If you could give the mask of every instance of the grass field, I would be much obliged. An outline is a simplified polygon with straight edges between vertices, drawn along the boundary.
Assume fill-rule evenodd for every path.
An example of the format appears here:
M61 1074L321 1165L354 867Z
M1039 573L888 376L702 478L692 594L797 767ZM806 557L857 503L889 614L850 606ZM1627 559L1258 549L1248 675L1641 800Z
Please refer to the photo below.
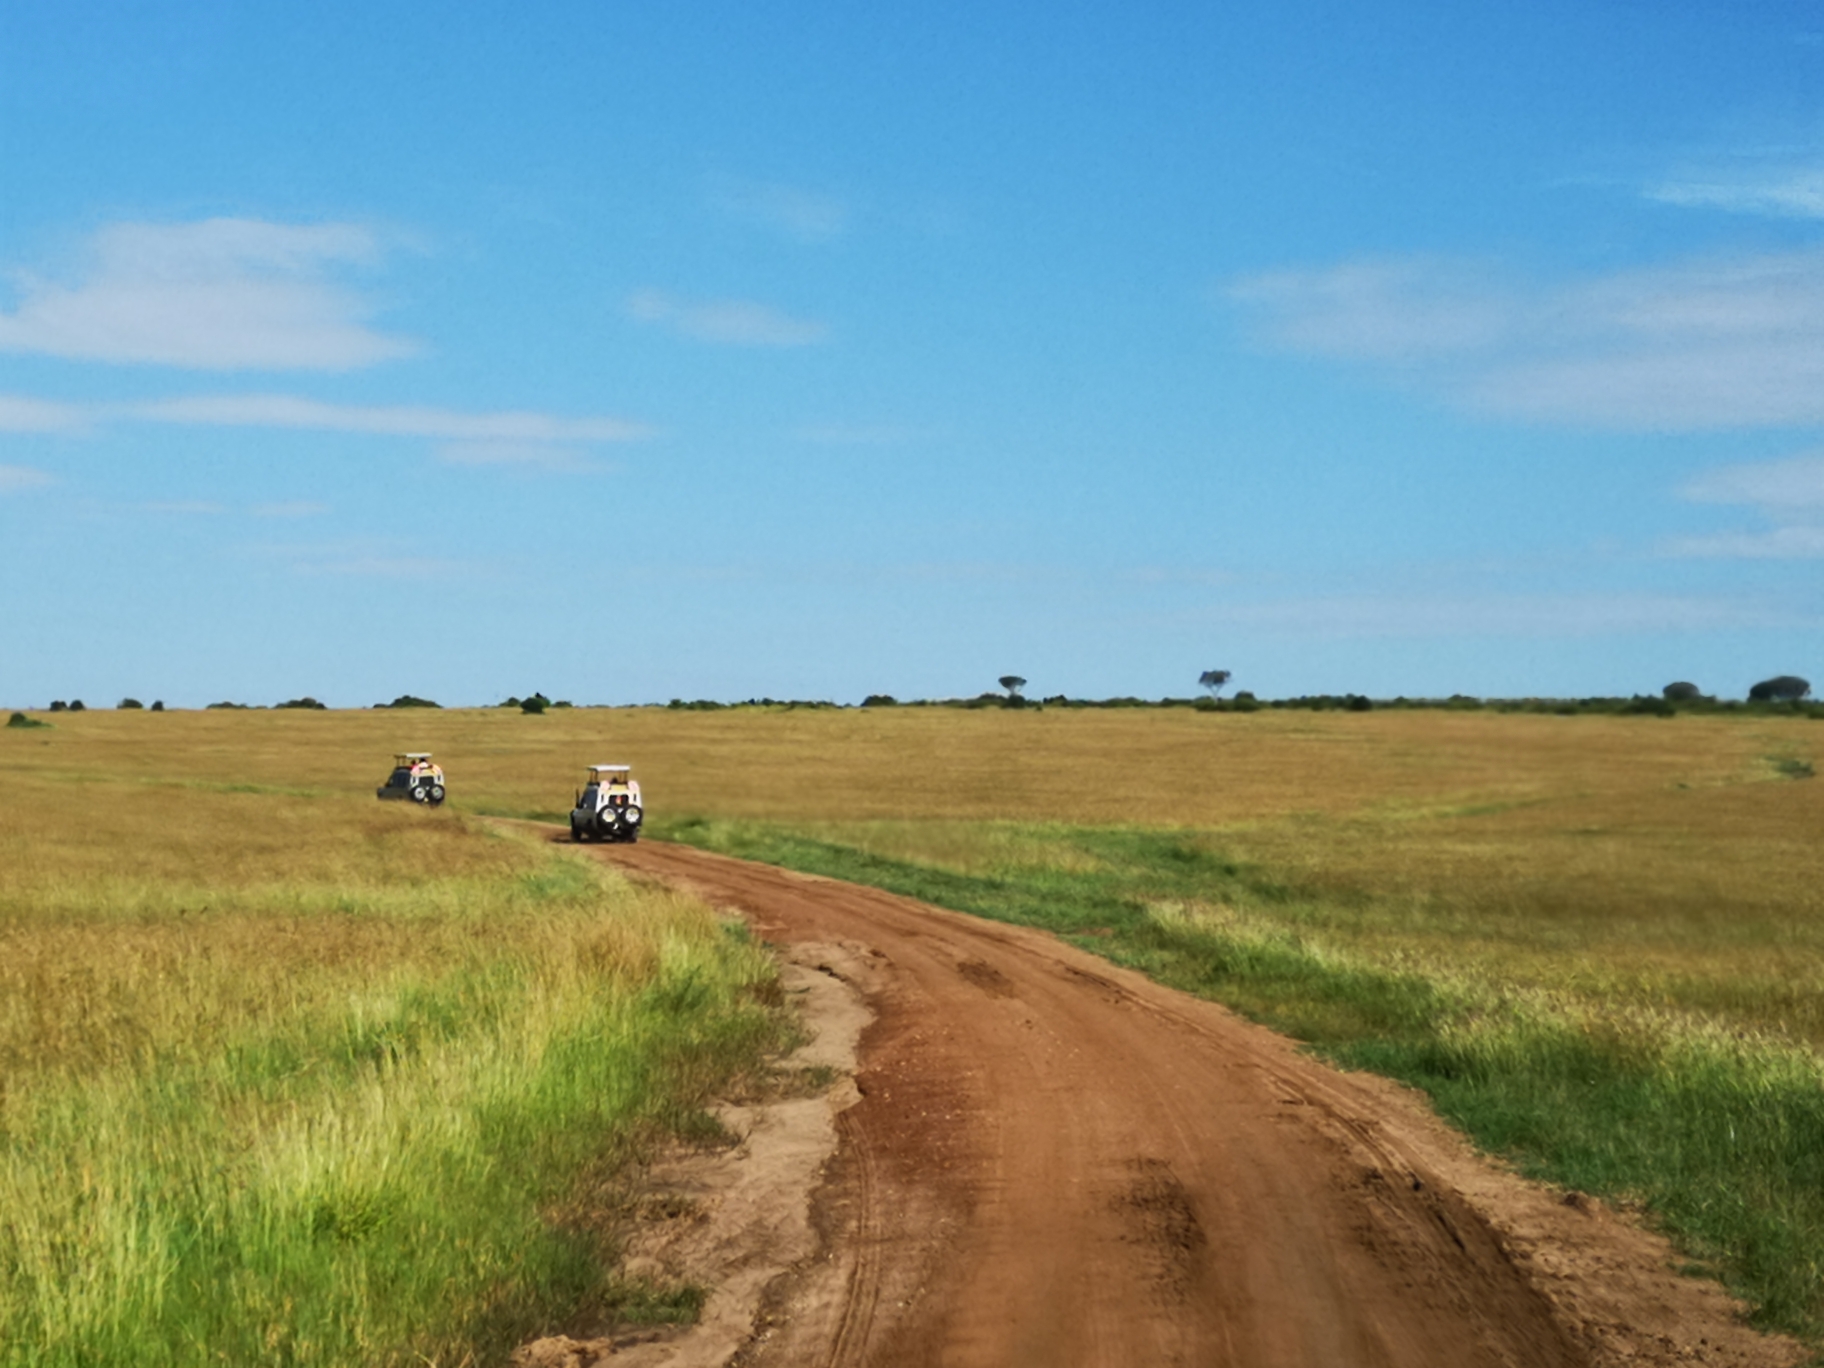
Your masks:
M1824 746L1824 726L1796 716L1565 717L1431 711L1362 713L915 709L674 711L622 710L58 714L54 729L0 732L0 925L46 948L16 961L89 966L16 1024L28 1090L76 1098L100 1094L88 1080L138 1068L157 1023L95 1029L134 994L99 965L134 944L160 983L221 969L220 1042L258 1021L273 966L335 958L311 939L363 923L362 969L285 974L299 1021L347 1022L365 965L399 953L434 980L527 940L482 907L512 907L590 935L627 889L569 886L571 865L476 827L477 814L562 818L584 764L630 760L644 781L655 833L878 883L972 911L1038 924L1288 1029L1338 1059L1414 1081L1478 1139L1538 1174L1643 1206L1757 1305L1762 1320L1819 1338L1824 1322L1824 874L1824 787L1806 778ZM698 913L677 905L651 916L681 918L704 969L710 1016L752 1036L740 989L762 971ZM434 749L451 773L452 805L438 815L383 808L368 797L394 749ZM342 1241L335 1197L312 1218L316 1249L346 1260L368 1237ZM629 951L640 968L608 977L629 985L679 981L665 957ZM437 905L437 936L390 935L420 898ZM66 1163L42 1181L74 1203L89 1180ZM154 947L198 924L222 936L158 958ZM8 1156L37 1153L11 1118L22 1114L8 1084ZM467 1036L442 1056L459 1069L479 1052ZM450 1326L507 1301L455 1304Z
M769 960L696 904L628 886L568 852L457 813L375 803L370 790L387 769L339 718L311 731L275 715L89 715L0 736L0 1365L441 1364L500 1362L515 1343L547 1326L692 1317L700 1289L626 1284L613 1278L613 1187L629 1160L667 1134L701 1132L710 1095L783 1036ZM337 783L342 762L369 783Z

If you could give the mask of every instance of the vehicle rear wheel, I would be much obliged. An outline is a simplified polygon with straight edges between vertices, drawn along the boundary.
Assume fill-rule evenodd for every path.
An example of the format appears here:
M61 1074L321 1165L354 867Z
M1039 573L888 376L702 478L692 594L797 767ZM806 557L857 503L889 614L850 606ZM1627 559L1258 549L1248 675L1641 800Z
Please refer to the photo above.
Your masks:
M445 787L441 784L433 784L429 790L429 801L434 805L440 805L446 797Z
M426 787L422 785L414 785L411 789L411 798L415 803L423 804L429 801L429 794Z

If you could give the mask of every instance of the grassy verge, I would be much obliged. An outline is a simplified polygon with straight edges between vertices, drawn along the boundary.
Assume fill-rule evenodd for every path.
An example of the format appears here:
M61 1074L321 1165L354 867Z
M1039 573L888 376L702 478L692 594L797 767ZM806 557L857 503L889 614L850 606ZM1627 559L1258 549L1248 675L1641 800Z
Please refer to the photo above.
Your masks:
M1308 1043L1343 1065L1371 1069L1426 1089L1443 1115L1532 1175L1642 1206L1686 1247L1696 1268L1716 1273L1751 1304L1760 1323L1818 1339L1824 1332L1824 1065L1809 1042L1756 1023L1740 1001L1732 1014L1707 1009L1715 985L1662 967L1593 977L1579 968L1556 923L1535 918L1535 944L1521 948L1505 923L1506 955L1495 955L1464 931L1465 908L1296 882L1225 854L1214 838L1190 832L1005 824L965 832L938 824L809 831L756 823L680 821L663 833L709 848L876 886L981 916L1045 928L1171 985L1223 1001Z
M770 961L697 903L634 888L574 855L462 819L365 801L172 782L150 802L118 802L97 828L94 790L15 774L0 803L0 1365L452 1365L502 1360L510 1346L545 1328L694 1317L699 1290L618 1281L606 1209L624 1166L662 1135L703 1132L710 1095L783 1037Z

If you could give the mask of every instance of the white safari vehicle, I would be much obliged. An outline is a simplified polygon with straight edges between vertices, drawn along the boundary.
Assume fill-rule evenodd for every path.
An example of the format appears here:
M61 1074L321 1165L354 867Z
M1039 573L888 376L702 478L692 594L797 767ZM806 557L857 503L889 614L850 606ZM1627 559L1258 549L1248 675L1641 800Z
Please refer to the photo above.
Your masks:
M376 790L379 799L409 800L433 806L441 804L446 796L445 778L442 768L434 763L430 753L397 753L394 758L394 768L386 783Z
M573 840L580 842L592 840L633 842L638 839L644 815L639 782L632 779L628 765L596 765L589 767L587 784L578 794L570 819Z

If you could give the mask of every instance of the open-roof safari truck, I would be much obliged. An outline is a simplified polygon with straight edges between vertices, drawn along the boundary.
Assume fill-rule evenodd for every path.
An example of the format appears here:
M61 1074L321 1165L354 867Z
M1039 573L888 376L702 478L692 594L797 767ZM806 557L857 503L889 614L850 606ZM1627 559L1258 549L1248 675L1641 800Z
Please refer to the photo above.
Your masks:
M640 786L632 777L628 765L595 765L588 767L587 785L579 791L570 818L573 840L580 842L593 840L633 842L638 839L644 815Z
M432 806L440 805L446 797L445 777L441 767L433 763L431 753L397 753L394 758L394 769L384 785L377 789L377 798L385 800L407 800Z

